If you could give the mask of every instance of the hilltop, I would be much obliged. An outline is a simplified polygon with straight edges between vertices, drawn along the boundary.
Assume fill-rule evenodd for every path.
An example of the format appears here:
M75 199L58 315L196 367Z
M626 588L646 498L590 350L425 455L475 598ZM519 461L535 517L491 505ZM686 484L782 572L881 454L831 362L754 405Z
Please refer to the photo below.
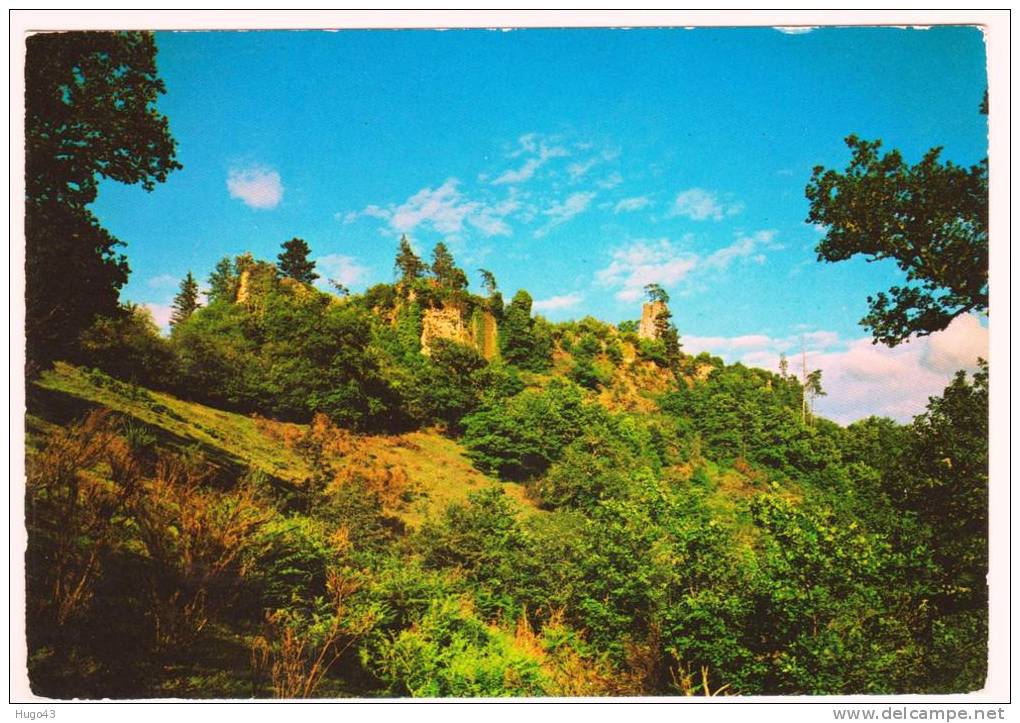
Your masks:
M982 472L987 375L958 379L912 426L874 418L844 428L810 413L821 380L685 354L663 290L651 284L641 319L613 325L591 318L554 324L532 313L530 294L521 289L505 304L492 274L484 274L485 296L468 293L466 276L441 247L428 268L405 243L397 256L401 279L354 294L317 291L303 259L287 257L304 281L249 255L221 261L211 277L208 304L200 308L191 275L184 282L169 339L136 307L99 319L81 338L78 352L35 375L28 386L28 569L29 675L38 694L60 697L438 696L825 693L959 690L979 685L985 664L972 643L983 629ZM962 512L949 521L941 513L948 505Z

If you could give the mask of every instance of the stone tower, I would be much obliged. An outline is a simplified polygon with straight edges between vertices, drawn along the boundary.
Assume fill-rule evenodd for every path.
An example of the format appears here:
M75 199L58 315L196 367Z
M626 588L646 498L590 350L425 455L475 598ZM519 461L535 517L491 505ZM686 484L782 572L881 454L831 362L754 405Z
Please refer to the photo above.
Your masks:
M660 301L643 303L642 314L638 330L638 334L639 338L655 340L657 338L656 319L660 313L667 310L666 304Z

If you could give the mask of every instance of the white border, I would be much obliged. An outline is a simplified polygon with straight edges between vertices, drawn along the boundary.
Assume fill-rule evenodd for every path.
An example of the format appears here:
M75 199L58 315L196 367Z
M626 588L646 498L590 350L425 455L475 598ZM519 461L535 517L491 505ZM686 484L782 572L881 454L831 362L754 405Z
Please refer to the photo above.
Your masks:
M196 11L186 10L12 10L10 14L10 251L10 404L11 454L10 517L13 543L10 549L10 628L11 700L36 700L28 689L25 671L23 561L24 379L23 374L24 264L23 233L23 85L24 35L34 30L109 29L276 29L592 27L866 25L924 26L940 24L971 24L984 26L987 50L990 105L991 254L990 287L995 316L990 316L991 398L990 580L991 584L989 674L985 690L970 695L782 698L741 698L739 702L800 702L846 704L963 703L1003 702L1011 698L1010 578L1009 407L1005 392L1010 386L1010 167L1005 160L1010 156L1010 18L1007 10L812 10L784 11L760 10L547 10L420 10L410 11L376 10L337 11L267 10ZM832 714L816 706L782 706L783 718L791 720L828 717ZM130 706L89 706L89 716L117 719L135 710ZM726 709L701 705L684 710L685 715L698 711L699 720ZM327 708L305 708L302 715ZM485 708L484 715L496 714L496 709ZM757 716L765 711L742 709ZM73 715L87 712L79 706ZM452 709L443 706L445 718Z

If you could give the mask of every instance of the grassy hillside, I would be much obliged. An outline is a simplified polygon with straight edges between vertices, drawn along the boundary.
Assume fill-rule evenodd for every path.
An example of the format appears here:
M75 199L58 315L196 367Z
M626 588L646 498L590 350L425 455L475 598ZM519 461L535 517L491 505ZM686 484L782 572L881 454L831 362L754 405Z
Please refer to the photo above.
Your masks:
M58 362L53 369L44 373L29 389L28 438L30 449L38 447L45 434L93 409L105 408L154 434L162 446L179 451L196 447L222 475L237 477L248 469L257 470L274 480L300 487L314 473L306 454L301 453L301 442L308 437L313 425L286 423L221 410L116 380L101 372L93 371ZM474 468L458 443L431 429L395 435L354 435L332 428L333 444L327 451L326 460L337 473L338 483L358 477L383 483L386 511L412 528L456 502L463 502L471 492L501 484L507 495L519 503L524 514L538 512L519 483L500 483Z

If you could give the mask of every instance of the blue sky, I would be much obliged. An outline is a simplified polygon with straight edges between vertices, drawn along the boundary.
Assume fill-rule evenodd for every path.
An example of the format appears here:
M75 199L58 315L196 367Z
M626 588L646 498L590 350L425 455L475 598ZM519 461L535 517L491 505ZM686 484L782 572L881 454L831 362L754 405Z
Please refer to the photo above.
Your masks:
M866 296L900 279L892 263L817 263L813 249L822 231L806 224L804 187L815 165L843 168L850 156L842 140L848 134L882 139L913 161L934 144L956 163L971 164L987 155L987 125L977 110L986 82L983 38L976 28L825 28L793 35L772 29L710 29L158 33L158 66L168 90L158 106L169 118L184 168L152 192L105 182L93 208L106 227L124 241L133 273L123 297L149 306L161 321L182 276L189 270L204 279L220 257L245 251L273 260L282 242L297 235L309 242L323 276L341 280L356 291L393 278L392 261L401 232L424 254L444 239L476 284L478 267L493 270L506 297L524 287L535 297L537 311L554 320L592 315L613 322L640 316L640 287L653 280L668 288L684 347L774 369L779 352L795 353L804 334L810 368L821 367L828 392L818 410L844 422L873 412L908 420L959 366L968 366L988 342L984 324L976 318L962 319L943 335L890 351L872 347L857 322L866 312Z

